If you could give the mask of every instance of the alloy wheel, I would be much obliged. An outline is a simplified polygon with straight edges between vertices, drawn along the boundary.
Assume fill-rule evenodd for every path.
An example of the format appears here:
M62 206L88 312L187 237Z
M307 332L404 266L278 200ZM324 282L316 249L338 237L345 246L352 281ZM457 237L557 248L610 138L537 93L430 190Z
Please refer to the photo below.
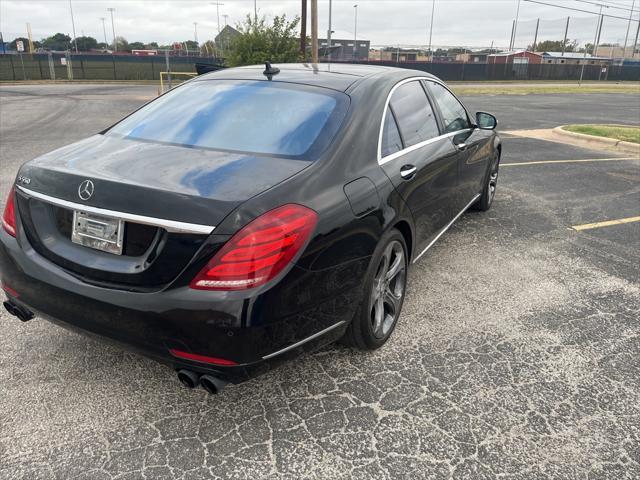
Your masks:
M489 177L488 187L489 189L489 205L493 200L494 199L497 185L499 168L499 162L500 161L496 160Z
M376 338L384 338L391 330L399 315L405 290L406 265L404 248L399 241L395 240L387 245L378 266L373 282L369 305L369 310L373 333Z

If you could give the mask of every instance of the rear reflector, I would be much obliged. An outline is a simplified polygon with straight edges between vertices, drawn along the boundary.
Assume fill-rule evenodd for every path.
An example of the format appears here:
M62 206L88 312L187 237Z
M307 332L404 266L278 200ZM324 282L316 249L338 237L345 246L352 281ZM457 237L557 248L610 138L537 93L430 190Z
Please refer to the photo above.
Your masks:
M2 226L4 230L12 236L16 238L16 226L14 198L14 187L12 187L9 192L4 211L2 219Z
M222 366L233 366L238 365L236 362L229 360L221 358L213 357L191 353L173 349L170 349L169 352L175 357L183 359L205 363Z
M241 290L256 287L267 282L279 274L296 256L307 243L317 223L317 214L311 209L295 204L288 204L265 213L251 222L234 235L214 256L200 273L192 280L190 287L195 289L214 290Z
M19 293L18 292L7 285L3 283L1 285L2 290L3 290L9 295L15 298L17 298L19 297Z

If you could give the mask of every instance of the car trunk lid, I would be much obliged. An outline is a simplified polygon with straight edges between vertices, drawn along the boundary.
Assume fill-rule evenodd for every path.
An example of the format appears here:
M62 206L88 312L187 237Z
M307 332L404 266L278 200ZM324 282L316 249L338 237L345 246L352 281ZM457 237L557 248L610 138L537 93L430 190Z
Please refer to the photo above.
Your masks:
M36 250L47 258L89 281L140 288L157 288L170 282L191 260L217 225L241 203L304 169L310 163L303 160L184 147L99 135L87 139L47 154L22 166L18 179L18 207L28 239ZM125 219L125 244L121 256L72 243L73 211L106 212L108 216ZM91 183L91 193L82 189L88 179Z

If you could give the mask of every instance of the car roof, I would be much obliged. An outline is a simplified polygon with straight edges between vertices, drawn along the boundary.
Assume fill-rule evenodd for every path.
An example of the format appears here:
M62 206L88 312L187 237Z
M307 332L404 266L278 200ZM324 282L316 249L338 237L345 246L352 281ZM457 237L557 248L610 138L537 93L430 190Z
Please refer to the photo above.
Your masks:
M364 64L330 63L313 64L309 63L285 63L271 65L275 68L279 68L280 72L272 76L271 81L279 82L297 83L328 88L341 91L345 91L355 83L365 78L375 76L384 76L388 74L405 72L407 77L414 76L418 73L424 76L432 76L425 72L417 72L413 70L384 66ZM198 79L227 79L250 80L266 80L264 73L265 64L231 68L218 70L198 77Z

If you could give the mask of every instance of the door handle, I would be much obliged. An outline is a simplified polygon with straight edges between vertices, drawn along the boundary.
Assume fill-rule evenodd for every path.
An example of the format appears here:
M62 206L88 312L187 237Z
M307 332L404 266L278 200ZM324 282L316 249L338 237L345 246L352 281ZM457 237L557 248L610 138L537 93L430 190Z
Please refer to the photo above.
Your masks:
M401 167L400 174L403 179L409 179L413 177L417 170L417 167L416 167L412 165L403 165L405 166Z
M467 147L466 143L462 142L461 143L455 144L454 143L455 148L459 151L464 151L468 148Z

